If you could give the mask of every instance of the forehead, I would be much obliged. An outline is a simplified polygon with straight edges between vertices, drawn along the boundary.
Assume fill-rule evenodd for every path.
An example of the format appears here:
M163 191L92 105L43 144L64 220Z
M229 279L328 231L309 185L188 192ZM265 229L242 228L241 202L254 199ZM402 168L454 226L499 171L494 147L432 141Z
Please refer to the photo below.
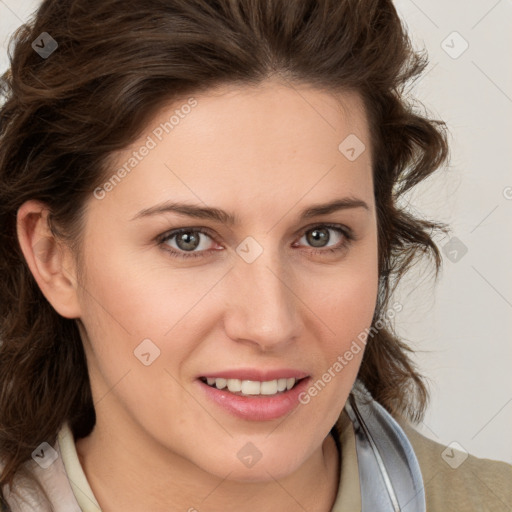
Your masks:
M324 200L326 195L358 195L371 202L372 183L369 133L362 100L356 93L332 93L305 86L267 82L257 87L228 85L200 94L188 96L161 108L146 126L138 140L128 148L115 154L112 172L124 167L123 178L107 196L110 202L130 204L131 209L148 207L154 202L172 199L213 204L229 201L235 207L253 206L267 209L278 200L282 209L296 203L306 196L313 202L317 199Z
M256 86L224 85L193 98L198 105L180 117L179 124L172 128L174 139L169 138L168 143L178 145L178 140L200 140L203 147L197 149L214 149L217 155L232 155L259 158L283 156L288 150L305 158L314 157L316 153L338 151L339 143L352 134L367 142L369 137L365 109L359 94L352 92L328 92L306 85L284 84L280 82L268 81ZM169 121L169 112L173 110L178 113L189 103L190 98L182 98L171 106L162 109L147 126L158 139L166 137L165 123Z

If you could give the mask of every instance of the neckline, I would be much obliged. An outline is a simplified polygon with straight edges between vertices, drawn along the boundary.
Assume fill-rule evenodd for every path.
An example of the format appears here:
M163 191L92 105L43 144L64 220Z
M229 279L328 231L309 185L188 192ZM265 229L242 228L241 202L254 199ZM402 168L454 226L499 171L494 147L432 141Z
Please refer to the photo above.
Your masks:
M336 423L328 434L333 436L337 449L339 464L339 476L338 489L335 500L330 512L361 512L360 484L354 433L351 422L344 408ZM75 498L82 512L102 512L88 481L79 459L73 434L67 422L62 425L58 435L58 441L62 455L62 460Z

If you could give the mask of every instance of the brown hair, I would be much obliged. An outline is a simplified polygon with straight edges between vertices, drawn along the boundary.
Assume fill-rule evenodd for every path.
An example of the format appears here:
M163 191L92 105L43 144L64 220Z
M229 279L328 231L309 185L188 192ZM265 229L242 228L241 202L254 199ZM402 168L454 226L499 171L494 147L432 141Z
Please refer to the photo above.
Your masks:
M330 92L357 91L363 98L370 128L375 198L378 212L379 294L374 323L381 317L400 278L420 255L430 255L438 273L442 259L431 235L434 229L443 229L443 225L417 218L397 205L403 194L430 175L445 161L448 152L444 125L417 112L405 98L403 87L426 68L426 55L414 51L391 0L45 0L31 22L19 28L14 36L10 70L1 78L5 102L0 111L0 446L4 464L0 484L11 482L14 474L42 441L53 443L64 420L68 421L76 437L87 436L96 422L84 352L76 321L60 317L42 295L22 255L16 236L16 211L27 200L36 199L48 204L52 231L78 247L84 203L109 174L108 156L132 143L162 104L187 94L195 94L223 84L256 85L273 76L293 84L307 84ZM418 374L409 356L410 350L388 325L369 336L359 376L376 400L392 413L418 420L422 417L429 396L423 377ZM44 59L30 45L45 31L58 43L58 48Z

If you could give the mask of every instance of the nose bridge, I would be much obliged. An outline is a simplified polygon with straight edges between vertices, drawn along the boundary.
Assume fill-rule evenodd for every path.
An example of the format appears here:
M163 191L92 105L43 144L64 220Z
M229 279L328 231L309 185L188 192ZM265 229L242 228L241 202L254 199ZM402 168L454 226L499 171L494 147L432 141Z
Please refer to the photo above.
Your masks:
M229 310L227 314L226 325L227 334L233 339L253 341L266 349L278 344L286 343L298 334L300 327L300 319L297 307L297 299L293 293L293 278L289 266L279 255L277 250L272 250L267 247L252 261L242 255L237 257L231 278L231 285L229 291L231 297Z

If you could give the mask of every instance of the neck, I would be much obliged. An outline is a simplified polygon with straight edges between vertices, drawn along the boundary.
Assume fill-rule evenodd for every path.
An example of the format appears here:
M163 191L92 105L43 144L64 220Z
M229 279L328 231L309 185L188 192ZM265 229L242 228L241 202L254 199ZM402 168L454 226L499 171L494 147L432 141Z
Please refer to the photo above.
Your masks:
M123 436L96 425L92 433L85 438L77 440L76 447L83 470L103 512L151 510L155 512L190 511L188 512L243 510L247 512L284 509L291 512L299 511L324 512L331 509L336 497L339 483L340 457L333 437L329 434L322 444L295 472L279 479L270 477L266 482L242 482L230 480L228 474L222 479L205 471L174 453L166 451L163 457L161 447L152 446L150 442L142 449Z

